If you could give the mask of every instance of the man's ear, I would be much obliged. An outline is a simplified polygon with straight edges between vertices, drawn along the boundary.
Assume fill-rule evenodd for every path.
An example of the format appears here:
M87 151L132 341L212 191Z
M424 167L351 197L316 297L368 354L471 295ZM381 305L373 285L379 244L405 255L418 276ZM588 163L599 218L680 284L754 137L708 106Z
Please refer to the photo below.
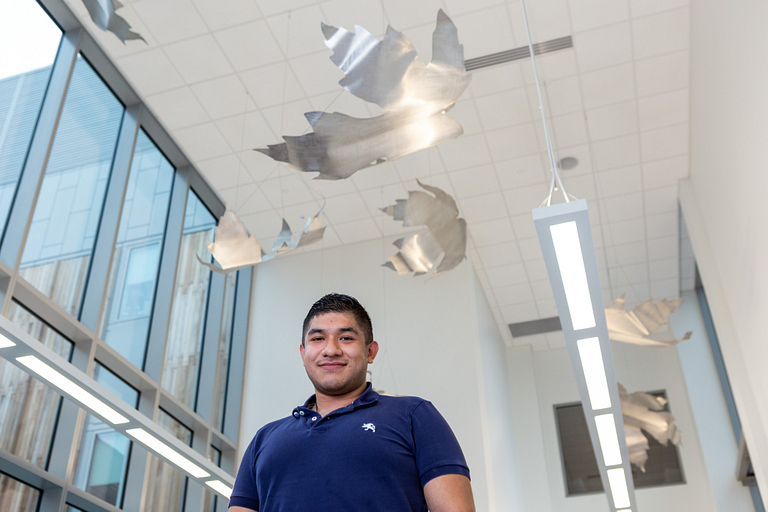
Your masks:
M379 346L378 342L374 340L369 344L367 348L368 356L368 362L369 364L373 363L376 356L379 350Z
M304 356L305 348L303 342L299 347L302 360L303 360Z

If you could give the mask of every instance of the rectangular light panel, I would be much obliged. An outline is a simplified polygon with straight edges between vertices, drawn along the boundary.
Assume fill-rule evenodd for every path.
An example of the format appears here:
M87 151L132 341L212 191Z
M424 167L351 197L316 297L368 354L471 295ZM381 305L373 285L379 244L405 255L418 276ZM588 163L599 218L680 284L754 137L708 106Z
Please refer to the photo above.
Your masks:
M618 509L630 507L630 501L624 468L615 468L607 471L607 474L614 502L614 506Z
M0 334L0 349L5 348L9 348L15 346L16 344L4 335Z
M221 494L229 498L232 492L232 488L231 488L219 480L212 480L204 482L210 487Z
M577 345L590 399L591 405L593 410L599 410L611 407L611 402L599 339L596 337L577 340Z
M210 474L180 454L170 447L141 428L126 429L126 433L133 437L137 440L158 453L191 475L196 478L204 478L210 476Z
M596 325L593 309L577 226L575 220L550 226L550 230L571 318L573 329L577 331L583 329L595 327Z
M16 358L22 364L56 387L60 389L77 401L115 425L129 423L128 419L116 411L74 382L60 373L50 366L35 356L29 355Z
M616 426L614 414L611 413L607 414L599 415L594 418L604 460L605 466L614 466L622 464L622 459Z

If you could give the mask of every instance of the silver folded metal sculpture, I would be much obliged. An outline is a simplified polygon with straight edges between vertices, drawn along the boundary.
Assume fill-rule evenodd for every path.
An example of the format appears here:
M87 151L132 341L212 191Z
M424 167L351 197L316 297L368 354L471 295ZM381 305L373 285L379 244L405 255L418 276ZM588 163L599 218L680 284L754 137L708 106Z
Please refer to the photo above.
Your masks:
M113 33L125 44L126 40L131 40L142 39L146 44L146 40L139 34L130 30L132 26L123 18L114 12L124 6L118 0L82 0L91 18L98 28L104 31L109 31Z
M417 180L418 184L434 196L421 191L409 191L408 200L397 200L396 204L380 209L385 213L402 222L405 227L424 225L428 227L427 231L406 236L395 241L394 245L399 248L399 252L389 258L385 266L394 270L400 275L412 272L416 276L425 274L435 267L440 256L445 255L436 270L433 277L455 268L466 256L466 221L458 216L459 212L455 200L439 188L423 184Z
M254 235L248 235L243 223L227 205L226 210L215 229L215 242L207 242L208 249L220 266L204 261L197 255L199 262L214 272L225 274L272 259L277 255L320 241L324 235L325 227L321 226L319 216L323 208L313 217L307 220L305 227L298 235L296 240L292 242L293 234L287 221L283 218L283 227L270 253L265 254Z
M355 25L356 32L321 24L327 47L334 51L331 60L346 74L339 84L353 95L380 106L384 114L371 118L354 118L341 113L309 112L305 115L314 132L299 136L283 136L285 142L256 150L301 171L321 173L315 178L335 180L347 178L361 169L399 158L457 137L463 133L463 129L457 121L445 115L469 84L471 76L465 73L463 47L459 42L457 29L448 16L440 9L434 34L432 60L426 67L419 58L413 44L401 33L389 27L383 40L379 40L362 27Z
M693 333L687 332L683 337L675 339L668 322L669 317L679 305L683 299L667 300L665 299L655 303L651 300L644 302L629 312L625 312L625 303L624 295L614 301L605 311L610 340L640 345L655 347L666 347L690 338Z
M662 397L657 397L641 392L629 394L623 386L619 384L619 394L625 430L625 434L629 455L630 462L636 466L644 473L648 457L649 443L642 431L646 432L665 447L670 442L675 446L680 443L681 433L676 426L674 417L664 409L668 401Z

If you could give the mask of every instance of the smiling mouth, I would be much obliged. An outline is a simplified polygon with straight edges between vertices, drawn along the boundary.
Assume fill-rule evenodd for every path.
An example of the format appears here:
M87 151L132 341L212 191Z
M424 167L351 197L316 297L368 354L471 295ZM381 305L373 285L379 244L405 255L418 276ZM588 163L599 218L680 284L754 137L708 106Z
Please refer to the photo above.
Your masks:
M330 363L321 363L319 366L324 369L332 370L335 369L339 369L345 366L346 366L346 364L341 362L332 362Z

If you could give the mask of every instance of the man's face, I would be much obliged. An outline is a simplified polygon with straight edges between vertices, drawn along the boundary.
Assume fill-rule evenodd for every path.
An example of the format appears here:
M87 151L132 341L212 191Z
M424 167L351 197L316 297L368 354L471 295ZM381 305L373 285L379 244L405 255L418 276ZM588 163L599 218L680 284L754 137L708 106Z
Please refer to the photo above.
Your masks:
M331 312L316 316L311 320L304 338L304 344L300 348L304 366L309 378L318 392L330 396L337 396L352 392L365 385L367 365L373 361L378 351L378 343L374 340L366 347L363 331L352 313L343 313Z

